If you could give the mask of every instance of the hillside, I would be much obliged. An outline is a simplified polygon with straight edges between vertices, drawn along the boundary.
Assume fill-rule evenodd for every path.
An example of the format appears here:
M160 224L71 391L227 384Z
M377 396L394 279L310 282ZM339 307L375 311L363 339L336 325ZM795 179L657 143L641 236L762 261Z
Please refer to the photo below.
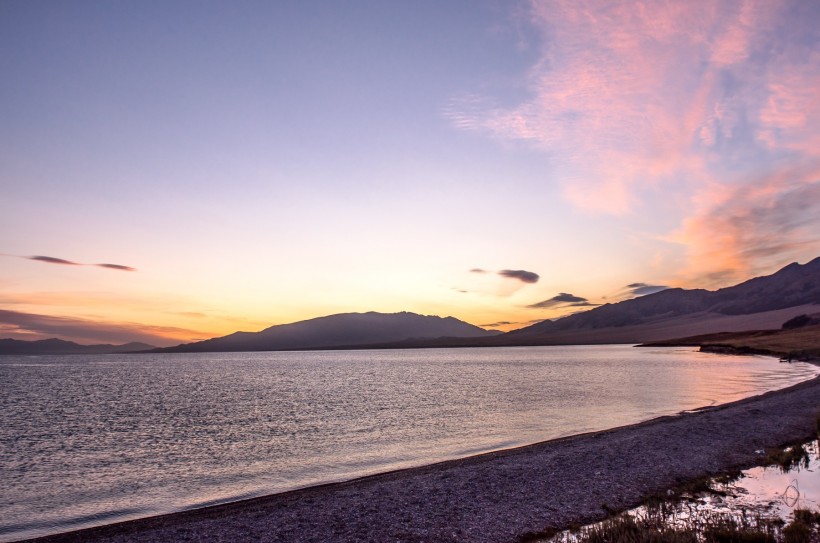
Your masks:
M337 314L288 324L273 326L259 332L238 332L223 337L156 350L155 352L262 351L281 350L299 350L366 345L445 337L474 339L488 337L498 334L450 317L426 316L405 312L390 314L370 312Z
M804 265L793 263L771 275L751 279L737 285L714 291L702 290L669 289L653 294L613 304L608 304L554 321L546 321L508 333L498 339L499 344L512 344L625 343L653 341L715 332L773 328L779 328L782 323L799 314L816 312L820 303L820 257Z

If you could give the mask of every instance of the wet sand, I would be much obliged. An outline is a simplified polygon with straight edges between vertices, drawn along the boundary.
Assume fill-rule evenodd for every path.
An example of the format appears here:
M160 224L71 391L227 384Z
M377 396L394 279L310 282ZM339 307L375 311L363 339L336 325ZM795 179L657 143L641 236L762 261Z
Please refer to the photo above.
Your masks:
M505 542L520 541L526 534L600 519L607 515L605 508L619 510L635 506L648 495L661 492L683 481L734 468L749 467L760 457L756 450L777 447L810 436L815 431L820 404L820 377L792 387L720 406L600 432L579 435L488 454L213 507L126 522L32 540L43 542L157 542L186 541L242 542Z

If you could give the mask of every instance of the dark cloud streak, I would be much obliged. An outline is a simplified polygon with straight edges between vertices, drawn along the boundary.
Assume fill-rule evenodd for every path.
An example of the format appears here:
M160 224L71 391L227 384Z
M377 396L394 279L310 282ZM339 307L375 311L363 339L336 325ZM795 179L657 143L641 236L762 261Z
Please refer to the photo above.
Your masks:
M498 276L499 275L503 277L512 279L516 279L522 282L532 284L537 283L540 277L536 273L524 270L512 270L506 269L498 272Z
M61 258L39 255L34 255L36 256L20 257L30 260L48 263L51 264L77 266L94 266L109 269L132 272L137 271L134 267L119 264L107 263L87 264L66 260Z
M135 268L128 266L116 264L106 263L99 263L94 266L105 268L124 271L128 271L132 272L137 270Z
M637 297L655 293L671 288L665 285L653 285L645 283L634 283L627 285L625 290L634 297Z
M574 295L570 293L559 293L559 294L549 299L525 306L528 308L537 309L543 309L559 307L593 307L599 305L591 303L588 299Z
M481 324L480 326L484 328L493 328L499 326L506 326L508 325L521 324L519 323L508 321L498 321L500 322Z
M76 262L69 261L59 258L47 256L37 255L38 256L23 257L31 260L43 262L54 264L78 266L83 265Z

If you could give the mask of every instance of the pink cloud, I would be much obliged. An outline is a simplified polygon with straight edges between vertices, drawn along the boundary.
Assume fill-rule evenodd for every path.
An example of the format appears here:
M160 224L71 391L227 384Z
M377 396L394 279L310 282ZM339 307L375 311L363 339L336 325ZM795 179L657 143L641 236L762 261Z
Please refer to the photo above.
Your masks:
M699 76L700 66L708 60L710 33L732 14L685 3L651 3L637 10L632 3L612 3L603 8L599 2L566 2L533 2L532 21L544 37L543 59L532 69L531 82L534 98L511 109L485 111L483 119L476 118L474 97L460 117L451 117L457 126L481 127L503 137L528 140L551 154L565 183L567 198L582 209L623 215L636 207L635 190L671 179L697 161L691 158L691 145L713 111L714 78ZM745 57L748 30L741 26L728 26L713 40L722 39L720 59Z
M681 225L670 239L687 244L687 273L714 273L712 262L729 274L741 274L816 246L817 234L794 227L786 232L795 245L770 243L764 228L753 228L751 210L777 215L777 205L786 205L792 195L818 180L795 172L810 172L820 157L820 37L814 26L820 11L800 1L630 2L586 0L532 0L529 21L541 37L541 56L528 73L531 98L506 108L482 107L494 101L473 95L463 109L451 104L449 115L457 127L485 132L499 138L524 141L542 150L550 159L552 178L562 183L565 197L578 208L593 213L627 215L639 209L650 192L672 187L693 199L691 207L682 211ZM719 219L721 209L748 227L746 233ZM820 199L808 204L820 207Z
M677 280L682 284L717 287L765 273L793 261L805 261L820 254L820 215L816 212L820 197L820 163L813 168L787 170L751 183L735 186L717 185L704 189L697 195L695 212L684 220L680 228L668 237L669 241L682 244L686 250L686 265L680 270Z
M820 53L814 52L804 63L794 64L781 63L774 68L767 87L767 95L764 103L759 112L757 137L770 148L784 148L814 155L820 151L820 132L817 128L820 121L820 59Z

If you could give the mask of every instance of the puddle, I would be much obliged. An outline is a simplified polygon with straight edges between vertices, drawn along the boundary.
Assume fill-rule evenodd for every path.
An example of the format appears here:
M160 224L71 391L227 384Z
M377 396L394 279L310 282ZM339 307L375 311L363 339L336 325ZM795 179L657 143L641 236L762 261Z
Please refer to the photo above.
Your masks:
M727 522L743 527L763 527L780 535L783 526L793 522L795 509L820 512L820 443L816 440L803 445L801 449L787 449L781 456L781 460L788 460L786 467L774 466L758 467L743 471L737 479L729 481L712 480L709 485L710 490L696 493L682 493L676 501L670 491L670 500L651 506L642 506L625 512L640 524L652 527L701 530L705 527ZM551 538L541 541L552 543L578 543L585 540L583 535L601 527L601 522L572 531L562 532Z
M803 445L804 454L795 455L791 466L785 468L778 466L758 467L743 471L741 477L728 483L712 482L713 493L704 492L684 500L686 511L693 511L736 516L753 514L769 519L791 520L794 509L807 509L820 511L820 453L817 440ZM633 511L639 513L647 508L639 508Z
M728 501L733 508L748 507L760 509L770 515L786 520L790 520L794 509L808 509L820 512L820 447L817 440L803 446L806 455L794 466L786 470L775 466L754 468L743 472L742 478L726 486L732 495Z

